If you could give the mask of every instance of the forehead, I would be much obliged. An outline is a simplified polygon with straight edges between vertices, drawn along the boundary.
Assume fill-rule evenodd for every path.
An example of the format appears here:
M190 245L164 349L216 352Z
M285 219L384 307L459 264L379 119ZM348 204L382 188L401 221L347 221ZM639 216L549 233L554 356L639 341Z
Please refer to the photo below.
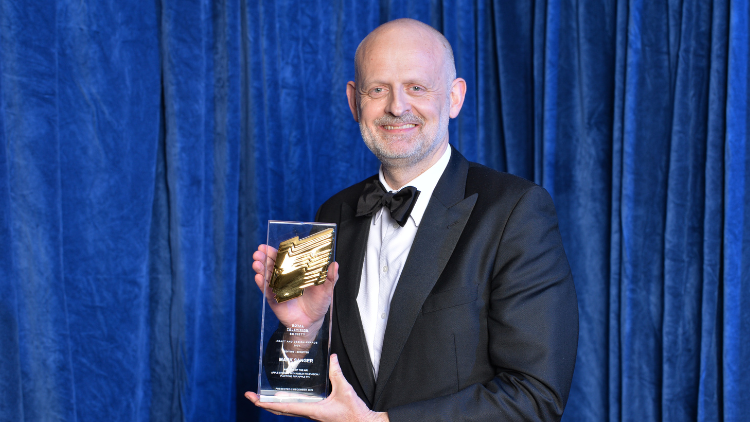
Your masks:
M444 48L430 36L412 31L407 33L391 31L387 33L377 35L362 45L357 65L357 72L363 83L387 82L391 79L397 79L402 81L406 79L425 80L439 80L444 77L445 67L445 57Z

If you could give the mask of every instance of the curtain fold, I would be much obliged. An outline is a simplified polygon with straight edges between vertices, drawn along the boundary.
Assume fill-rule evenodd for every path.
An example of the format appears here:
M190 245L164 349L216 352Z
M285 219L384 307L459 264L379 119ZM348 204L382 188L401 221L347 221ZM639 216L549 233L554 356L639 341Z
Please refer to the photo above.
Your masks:
M468 91L462 114L449 125L450 141L469 159L537 181L553 195L578 294L580 314L579 354L564 421L742 421L750 412L750 140L750 8L744 0L491 1L445 0L217 1L132 3L58 0L39 3L0 0L0 398L0 421L131 421L284 420L249 404L242 394L257 387L261 298L253 281L251 253L265 240L267 220L312 220L318 205L338 191L376 172L379 163L363 144L346 102L345 84L354 77L353 58L358 42L380 23L399 17L413 17L442 31L453 45L458 75L467 80Z
M158 49L152 47L156 32L153 5L125 5L46 2L32 6L4 0L0 5L0 120L2 145L0 178L3 228L0 285L11 293L0 298L3 339L0 420L90 420L115 415L122 418L147 419L149 405L148 276L143 265L147 261L148 217L152 200L154 143L140 142L156 135L159 85Z
M2 66L2 133L19 141L13 143L3 142L1 197L2 215L3 261L0 267L0 287L4 291L0 311L2 334L0 386L7 400L0 410L0 417L9 419L17 414L30 419L66 420L75 414L75 406L70 335L63 276L61 185L60 165L61 146L56 131L58 116L56 103L46 100L58 96L57 69L52 65L39 66L35 64L57 62L57 14L53 6L35 15L25 10L14 10L8 2L2 2L2 26L0 30ZM23 27L16 23L25 19L41 29L23 38ZM46 284L50 281L64 288L49 291ZM22 273L24 283L7 283ZM4 239L20 239L24 241L12 244ZM17 36L21 41L17 43L9 42Z
M170 274L165 291L168 295L168 304L161 308L168 325L155 326L153 330L164 330L155 336L163 341L164 358L155 354L164 364L164 373L159 373L164 390L160 392L160 404L152 408L152 418L157 419L167 415L173 420L234 420L236 411L234 342L235 328L235 285L237 270L237 226L239 203L239 179L241 100L240 40L241 2L203 2L187 8L183 3L165 0L161 4L160 42L163 98L164 132L159 140L164 146L163 174L166 178L166 227L158 231L167 237L159 240L170 251L159 264L168 268L157 268L157 274Z
M726 143L724 156L725 204L725 214L723 256L724 283L723 298L723 351L722 355L723 371L723 408L725 420L740 420L750 413L750 394L748 390L750 347L747 340L750 336L750 247L750 183L750 141L750 129L750 108L747 103L750 92L750 72L748 68L750 52L750 5L746 2L731 1L729 7L728 73L726 115Z

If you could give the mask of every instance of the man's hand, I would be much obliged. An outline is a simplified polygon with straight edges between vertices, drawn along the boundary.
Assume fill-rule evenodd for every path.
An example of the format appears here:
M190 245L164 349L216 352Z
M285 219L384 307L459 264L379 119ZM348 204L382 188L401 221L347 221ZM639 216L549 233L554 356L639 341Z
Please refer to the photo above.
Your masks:
M257 406L267 410L277 415L306 417L314 420L327 422L350 421L390 421L386 412L374 412L368 409L364 402L359 398L349 383L345 379L339 366L337 356L333 353L330 358L329 376L332 387L332 392L326 399L315 403L261 403L257 394L246 391L245 396Z
M256 272L255 281L258 287L264 294L271 309L284 326L289 327L293 324L301 324L312 331L319 327L331 303L334 286L338 278L338 264L334 262L329 266L325 283L321 285L306 288L302 296L282 303L277 303L272 290L266 281L269 279L274 266L277 250L266 245L260 245L258 249L253 255L254 261L251 268Z

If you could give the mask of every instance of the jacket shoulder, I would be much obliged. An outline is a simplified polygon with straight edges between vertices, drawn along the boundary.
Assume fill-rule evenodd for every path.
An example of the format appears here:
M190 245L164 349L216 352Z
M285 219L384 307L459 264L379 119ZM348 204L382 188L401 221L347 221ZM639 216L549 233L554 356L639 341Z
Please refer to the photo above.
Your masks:
M542 187L531 181L519 176L504 172L500 172L478 163L470 162L467 177L467 196L476 193L503 195L517 195L521 196L528 191L536 188L544 190Z

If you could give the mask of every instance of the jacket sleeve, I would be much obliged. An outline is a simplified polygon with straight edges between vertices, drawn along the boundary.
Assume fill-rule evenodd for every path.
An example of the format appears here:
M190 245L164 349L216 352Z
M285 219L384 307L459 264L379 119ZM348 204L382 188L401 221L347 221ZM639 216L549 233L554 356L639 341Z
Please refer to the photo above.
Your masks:
M393 421L555 421L561 418L569 392L577 349L578 327L578 310L574 284L559 232L553 203L547 192L536 185L524 193L511 212L499 241L493 274L486 282L490 284L487 318L489 345L488 352L495 376L486 382L471 385L453 394L388 409L389 418Z

